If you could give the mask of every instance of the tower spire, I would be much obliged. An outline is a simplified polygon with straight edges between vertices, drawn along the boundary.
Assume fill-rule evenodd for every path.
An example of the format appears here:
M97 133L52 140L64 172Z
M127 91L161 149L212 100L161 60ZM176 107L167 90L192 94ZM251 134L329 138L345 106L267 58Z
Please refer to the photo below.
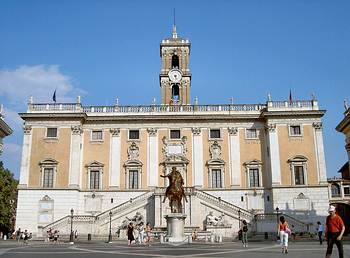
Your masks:
M173 38L177 38L176 26L176 22L175 7L173 10L173 25L172 36Z

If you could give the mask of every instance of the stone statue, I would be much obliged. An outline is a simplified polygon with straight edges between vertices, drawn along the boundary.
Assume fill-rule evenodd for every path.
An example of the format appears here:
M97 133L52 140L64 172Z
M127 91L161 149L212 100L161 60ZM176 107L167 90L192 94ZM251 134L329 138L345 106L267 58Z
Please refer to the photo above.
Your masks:
M213 215L213 213L211 210L208 215L207 214L205 224L211 226L223 226L225 223L224 218L224 214L220 215L222 216L217 216Z
M182 213L182 199L183 197L187 203L187 198L186 198L183 185L184 185L184 182L182 176L180 172L176 170L176 167L172 167L172 171L168 174L164 176L162 174L161 177L167 177L169 180L169 185L166 190L165 196L163 200L163 204L165 202L166 198L168 198L170 203L171 212L174 213Z
M126 229L130 222L134 223L133 224L133 225L138 226L142 223L145 224L145 222L143 216L140 212L136 212L136 213L131 219L127 217L124 218L126 218L119 227L119 229Z

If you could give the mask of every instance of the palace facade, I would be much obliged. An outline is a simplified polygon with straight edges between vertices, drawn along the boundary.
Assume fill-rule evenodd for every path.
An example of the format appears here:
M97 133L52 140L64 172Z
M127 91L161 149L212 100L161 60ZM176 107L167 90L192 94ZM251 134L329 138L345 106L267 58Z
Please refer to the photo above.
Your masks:
M164 216L171 211L167 202L163 203L164 192L168 182L159 176L169 173L174 166L184 178L188 199L183 212L187 214L186 226L204 229L206 217L210 212L216 216L225 216L224 231L226 236L236 231L242 218L248 220L254 231L275 231L276 215L283 213L300 231L308 229L310 225L326 217L329 199L323 141L322 120L325 111L320 109L316 99L297 101L273 101L270 96L264 104L199 105L196 100L190 104L191 79L190 62L191 45L188 39L179 38L174 26L172 36L160 42L161 69L159 74L161 103L148 106L121 106L117 103L112 106L84 106L78 96L76 103L34 103L31 97L27 112L20 114L25 123L18 200L16 227L25 228L39 236L49 228L56 228L68 234L70 221L73 216L73 228L81 232L99 235L108 234L109 218L114 232L126 217L132 217L137 211L157 228L166 227Z
M4 120L3 111L3 105L0 105L0 156L2 153L4 148L3 141L4 138L12 134L13 131L12 130L9 126Z

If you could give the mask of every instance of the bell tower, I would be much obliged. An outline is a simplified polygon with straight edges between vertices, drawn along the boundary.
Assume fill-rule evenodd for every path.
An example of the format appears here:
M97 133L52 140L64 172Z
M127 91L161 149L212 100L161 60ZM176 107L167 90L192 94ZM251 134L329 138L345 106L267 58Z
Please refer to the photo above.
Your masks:
M175 24L174 24L171 38L163 39L160 45L161 69L159 77L161 93L161 104L166 105L185 105L190 104L190 93L191 75L189 67L190 43L188 39L180 38L178 37Z

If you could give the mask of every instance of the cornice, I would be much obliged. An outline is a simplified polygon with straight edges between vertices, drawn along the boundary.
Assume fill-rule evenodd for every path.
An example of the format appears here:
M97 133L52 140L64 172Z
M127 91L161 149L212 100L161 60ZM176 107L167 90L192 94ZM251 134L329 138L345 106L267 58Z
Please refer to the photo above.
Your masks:
M350 111L336 127L336 130L339 132L344 132L345 129L349 127L350 127Z
M263 111L261 115L266 118L277 117L311 117L309 116L323 117L326 112L326 110L300 110L296 111Z

